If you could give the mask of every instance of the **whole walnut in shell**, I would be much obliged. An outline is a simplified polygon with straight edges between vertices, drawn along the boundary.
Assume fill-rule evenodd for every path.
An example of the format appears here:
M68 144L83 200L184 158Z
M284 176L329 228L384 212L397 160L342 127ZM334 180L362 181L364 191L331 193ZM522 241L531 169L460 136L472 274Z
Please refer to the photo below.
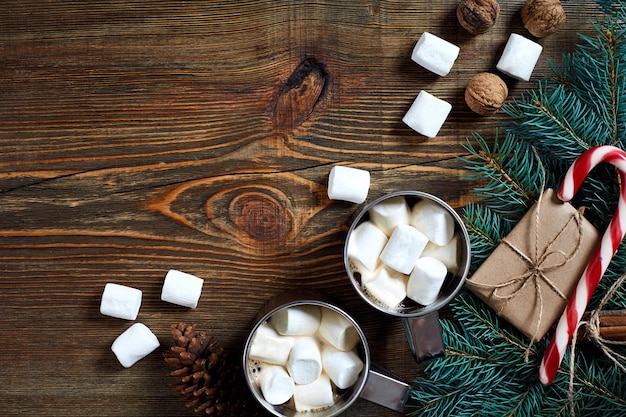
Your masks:
M495 0L462 0L457 4L456 15L461 26L471 34L476 35L487 32L495 23L500 11L499 3Z
M556 32L562 27L566 19L566 14L564 9L559 0L527 0L522 7L521 11L521 15L524 26L530 33L536 37L541 38Z
M505 82L497 75L485 71L474 76L469 82L466 87L465 94L465 100L469 108L474 112L480 115L485 116L495 113L502 106L508 95L508 88Z

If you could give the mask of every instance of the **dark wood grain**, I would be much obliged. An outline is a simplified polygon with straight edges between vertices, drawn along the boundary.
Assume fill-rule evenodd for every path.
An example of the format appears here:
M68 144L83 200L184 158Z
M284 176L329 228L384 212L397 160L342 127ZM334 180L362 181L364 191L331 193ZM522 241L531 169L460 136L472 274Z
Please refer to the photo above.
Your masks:
M142 1L57 1L3 0L0 4L0 342L1 349L0 400L3 416L185 416L184 408L170 387L162 351L170 346L169 324L183 320L210 332L235 353L240 349L257 311L269 297L283 290L306 285L326 291L359 320L371 340L373 360L407 380L422 374L422 367L413 363L400 321L373 311L355 295L344 273L341 255L344 237L355 205L327 199L326 179L332 165L343 164L368 170L372 176L370 199L398 189L417 189L435 194L459 208L467 201L469 186L462 179L462 142L475 131L491 139L504 114L478 118L463 103L464 84L478 71L492 71L510 32L527 35L518 16L522 1L501 2L502 12L494 29L474 38L459 28L454 13L456 1ZM122 283L143 290L143 302L137 321L148 325L161 340L162 348L127 370L121 367L110 350L111 342L132 323L99 315L100 296L106 282ZM563 30L541 41L545 48L531 83L508 81L512 99L536 85L535 81L550 74L548 62L573 49L579 33L592 33L588 3L567 1L568 20ZM421 88L452 103L454 109L437 138L427 139L408 129L400 120ZM460 46L462 51L450 75L438 78L410 61L410 52L422 32L429 31ZM194 311L159 301L164 275L172 267L206 279L200 303ZM397 414L361 400L345 416L391 416Z

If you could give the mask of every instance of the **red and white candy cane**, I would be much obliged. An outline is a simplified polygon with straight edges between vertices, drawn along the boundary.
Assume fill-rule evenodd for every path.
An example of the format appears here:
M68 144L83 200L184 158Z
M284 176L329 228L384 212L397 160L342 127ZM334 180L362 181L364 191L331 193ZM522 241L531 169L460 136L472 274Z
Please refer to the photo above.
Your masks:
M567 347L592 296L626 232L626 152L614 146L599 146L587 150L578 157L569 169L557 194L560 199L566 202L571 200L591 170L600 163L610 163L616 167L620 176L621 184L620 196L617 207L608 227L590 259L559 321L555 332L543 358L539 372L539 379L544 384L550 384L554 379L559 368Z

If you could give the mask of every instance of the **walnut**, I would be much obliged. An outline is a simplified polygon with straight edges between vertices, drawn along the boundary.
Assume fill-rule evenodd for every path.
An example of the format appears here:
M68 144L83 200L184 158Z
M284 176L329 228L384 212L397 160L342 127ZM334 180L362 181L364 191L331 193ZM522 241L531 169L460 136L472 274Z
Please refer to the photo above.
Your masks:
M470 109L474 112L480 115L485 116L495 113L502 106L508 95L508 89L506 83L498 76L489 72L484 72L476 75L470 80L466 87L465 94L465 100Z
M521 10L521 15L524 26L530 33L536 37L541 38L556 32L565 23L566 17L565 11L559 0L527 0Z
M476 35L487 32L489 28L494 25L500 11L499 3L495 0L462 0L457 4L456 15L461 26L471 34Z

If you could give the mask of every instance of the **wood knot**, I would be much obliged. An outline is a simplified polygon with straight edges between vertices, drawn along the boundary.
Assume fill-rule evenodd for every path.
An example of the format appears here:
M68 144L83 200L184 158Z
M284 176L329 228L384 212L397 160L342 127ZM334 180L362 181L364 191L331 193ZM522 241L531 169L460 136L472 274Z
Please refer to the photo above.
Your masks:
M278 95L274 111L274 124L275 130L281 133L290 133L310 117L323 94L325 90L326 85L330 78L323 65L314 58L308 58L303 60L289 77Z
M240 231L246 235L252 240L258 243L268 243L280 241L286 239L292 228L292 220L288 211L277 201L267 194L256 192L248 192L243 194L238 195L232 200L228 210L231 221L236 224Z

